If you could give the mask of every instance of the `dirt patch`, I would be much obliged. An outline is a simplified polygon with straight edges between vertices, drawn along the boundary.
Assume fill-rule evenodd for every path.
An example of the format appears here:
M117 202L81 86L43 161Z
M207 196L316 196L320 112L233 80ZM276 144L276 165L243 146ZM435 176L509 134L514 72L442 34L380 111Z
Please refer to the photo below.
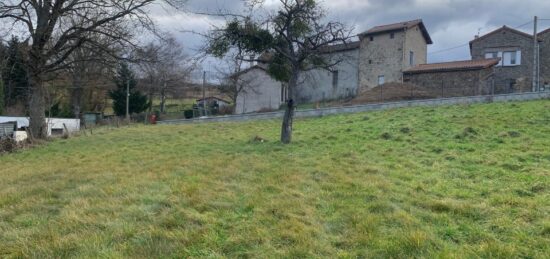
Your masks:
M372 103L388 102L397 101L415 100L424 99L430 99L438 97L436 94L432 93L412 84L392 83L388 83L383 85L367 90L361 92L358 96L353 99L346 102L345 105L356 105Z

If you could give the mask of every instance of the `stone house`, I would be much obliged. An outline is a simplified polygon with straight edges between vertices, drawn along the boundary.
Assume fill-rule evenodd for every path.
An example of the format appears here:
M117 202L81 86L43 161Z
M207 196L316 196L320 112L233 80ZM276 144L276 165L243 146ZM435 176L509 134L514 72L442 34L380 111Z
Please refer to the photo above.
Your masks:
M540 45L540 83L544 90L550 90L550 28L539 33L538 36L541 42L539 43Z
M365 90L371 89L379 85L386 83L396 82L403 83L403 71L414 66L427 63L427 51L428 45L433 43L429 34L422 20L411 21L379 26L377 26L363 33L359 34L360 41L359 76L360 86Z
M433 98L484 95L489 95L493 93L493 80L495 67L501 60L497 58L495 59L487 59L447 62L443 63L423 64L407 69L403 72L404 78L404 82L421 87L424 94Z
M477 37L470 42L470 47L471 55L473 60L500 58L501 60L495 68L495 93L500 94L519 92L527 92L533 90L533 70L535 69L534 60L534 36L509 27L504 26L496 30L480 37ZM549 30L540 33L539 45L540 51L541 75L542 85L548 81L548 69L550 65L549 50L550 41Z
M304 72L299 81L301 86L297 89L296 98L298 103L309 103L350 98L354 97L361 91L373 88L384 83L396 82L403 83L403 71L416 65L427 63L427 46L433 42L422 20L415 20L406 22L377 26L359 35L359 41L349 43L330 46L322 50L325 57L329 62L338 63L330 70L320 69ZM236 104L238 113L245 113L276 109L286 101L287 95L285 85L270 78L264 65L260 64L244 71L237 75L254 81L255 89L241 94Z

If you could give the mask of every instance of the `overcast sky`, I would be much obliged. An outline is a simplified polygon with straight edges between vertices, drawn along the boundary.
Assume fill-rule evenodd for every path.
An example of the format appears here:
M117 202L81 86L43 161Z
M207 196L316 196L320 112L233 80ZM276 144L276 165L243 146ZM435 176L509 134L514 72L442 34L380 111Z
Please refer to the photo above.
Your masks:
M504 25L512 27L523 25L519 29L529 33L533 32L533 18L536 14L542 19L550 19L550 0L525 0L521 1L513 0L326 0L321 2L329 12L328 19L343 22L348 25L355 28L355 33L360 33L374 26L422 18L434 42L429 48L429 62L435 62L470 59L469 50L467 44L479 31L482 35ZM185 30L206 31L213 24L220 24L220 20L214 17L186 14L168 10L162 10L158 7L153 9L153 15L158 22L160 27L173 33L186 48L189 53L193 54L195 50L203 40L198 36L181 32ZM214 12L218 10L229 10L235 12L244 9L242 0L189 0L188 9L198 12ZM266 0L267 8L276 8L278 0ZM540 21L540 30L550 27L550 21ZM463 46L449 51L440 51L456 47ZM206 63L205 70L209 67Z

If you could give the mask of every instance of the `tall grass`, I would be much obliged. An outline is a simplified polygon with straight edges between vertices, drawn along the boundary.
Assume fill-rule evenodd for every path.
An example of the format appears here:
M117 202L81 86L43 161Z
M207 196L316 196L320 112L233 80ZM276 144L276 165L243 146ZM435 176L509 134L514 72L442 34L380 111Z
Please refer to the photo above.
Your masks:
M94 135L56 141L35 149L0 157L0 257L121 257L144 258L162 257L345 258L367 257L381 258L432 257L449 258L546 258L550 250L550 101L429 108L402 109L371 113L300 120L296 123L295 142L287 147L278 143L279 121L271 121L180 126L143 126L114 130L94 131Z

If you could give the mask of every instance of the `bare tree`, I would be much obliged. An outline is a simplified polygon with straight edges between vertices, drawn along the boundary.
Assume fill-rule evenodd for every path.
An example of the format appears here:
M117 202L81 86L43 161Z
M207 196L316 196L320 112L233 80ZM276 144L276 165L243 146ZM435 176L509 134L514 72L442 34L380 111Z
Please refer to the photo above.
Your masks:
M44 111L46 107L45 100L46 90L44 84L47 74L60 70L71 64L67 60L72 53L86 43L93 44L95 34L100 34L106 37L117 39L122 39L124 35L120 35L110 29L115 24L125 19L136 21L143 26L152 28L153 24L144 9L156 0L93 0L3 0L0 4L0 19L9 21L15 26L22 26L30 39L30 50L27 62L31 91L30 106L30 130L35 138L47 138ZM183 4L183 0L163 0L174 6ZM73 25L68 22L75 17L79 17L80 21Z
M222 64L216 67L215 69L219 77L218 79L221 83L219 89L221 93L231 100L233 107L233 113L236 113L236 105L239 95L247 93L258 93L257 91L258 83L252 78L247 78L240 75L247 70L246 64L252 65L252 62L246 61L242 56L242 52L238 51L227 56Z
M121 24L117 24L115 29L118 35L126 35L119 39L105 36L99 33L93 33L89 36L94 40L82 44L82 46L71 53L64 63L68 64L65 70L68 78L71 82L70 87L70 104L72 112L76 118L80 118L80 115L83 109L95 109L98 107L86 107L86 103L84 103L84 97L88 94L88 102L91 103L94 90L104 89L102 92L106 92L117 63L117 57L125 48L125 43L133 36L127 32L129 29Z
M330 70L342 61L326 58L326 49L335 44L347 44L351 38L351 30L339 22L323 22L326 15L325 10L321 8L316 0L279 0L280 7L276 14L268 16L266 20L256 21L250 16L244 18L236 16L223 28L216 28L213 32L214 36L210 38L210 52L216 56L222 57L232 49L237 48L243 48L247 52L259 55L266 52L272 55L268 71L275 79L288 83L289 100L287 100L286 110L281 131L281 142L290 143L292 139L293 118L295 113L297 92L301 76L305 70L324 69Z
M183 46L176 41L171 35L165 35L159 44L151 43L137 53L139 61L138 65L144 78L149 83L148 92L151 103L155 95L160 96L160 112L165 114L167 97L171 90L176 90L176 88L183 86L185 81L188 79L193 68L193 63L183 50Z

